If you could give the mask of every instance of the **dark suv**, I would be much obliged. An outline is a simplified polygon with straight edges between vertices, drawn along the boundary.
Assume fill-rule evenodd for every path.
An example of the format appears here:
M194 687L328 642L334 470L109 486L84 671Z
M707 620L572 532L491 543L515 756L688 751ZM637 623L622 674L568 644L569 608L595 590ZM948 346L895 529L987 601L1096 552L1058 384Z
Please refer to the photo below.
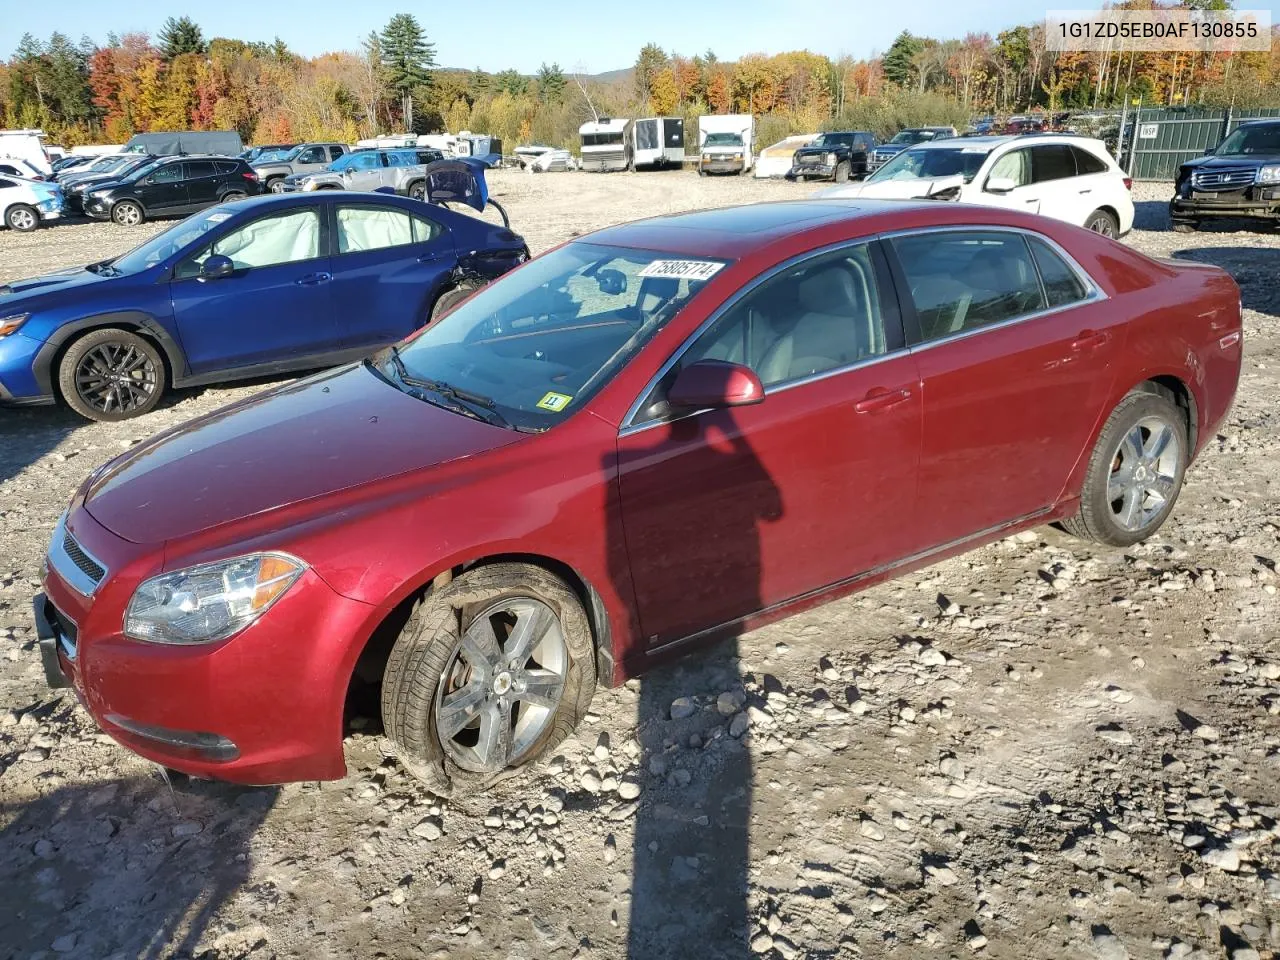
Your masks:
M794 155L792 168L786 179L832 179L838 182L845 182L851 177L864 177L869 171L869 155L875 145L875 136L869 131L824 132L815 140L797 150Z
M1280 220L1280 120L1244 122L1216 148L1207 151L1206 155L1183 163L1178 170L1174 196L1170 203L1170 214L1174 229L1180 232L1190 232L1197 228L1201 220L1215 218L1250 218L1275 222Z
M140 224L149 217L185 215L225 201L239 199L262 192L258 176L244 160L222 157L185 156L173 158L141 169L126 179L91 188L84 195L84 212L89 216L129 226Z

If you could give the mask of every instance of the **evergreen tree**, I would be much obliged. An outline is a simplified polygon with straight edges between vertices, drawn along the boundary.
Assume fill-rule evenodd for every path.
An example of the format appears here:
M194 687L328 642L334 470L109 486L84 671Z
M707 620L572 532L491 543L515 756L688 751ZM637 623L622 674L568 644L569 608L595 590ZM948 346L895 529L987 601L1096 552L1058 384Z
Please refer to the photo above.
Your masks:
M635 90L638 101L642 104L646 103L649 98L654 77L664 68L668 65L668 58L664 51L656 44L648 43L641 49L634 68L635 82Z
M549 66L544 61L539 70L537 76L539 96L543 102L557 104L562 101L566 84L566 80L562 70L558 63L554 63Z
M882 68L885 79L903 87L910 84L913 72L913 58L921 47L921 41L904 29L893 42L883 59Z
M401 98L404 128L410 131L413 127L413 92L415 88L431 84L431 68L436 66L434 44L429 42L423 29L414 16L404 13L393 16L381 34L382 55L388 84Z
M507 93L514 97L522 95L527 90L527 79L514 69L507 69L495 75L494 82L497 89Z
M169 17L164 23L158 35L160 51L165 60L170 61L183 54L190 53L204 54L207 48L199 26L187 16L177 18Z

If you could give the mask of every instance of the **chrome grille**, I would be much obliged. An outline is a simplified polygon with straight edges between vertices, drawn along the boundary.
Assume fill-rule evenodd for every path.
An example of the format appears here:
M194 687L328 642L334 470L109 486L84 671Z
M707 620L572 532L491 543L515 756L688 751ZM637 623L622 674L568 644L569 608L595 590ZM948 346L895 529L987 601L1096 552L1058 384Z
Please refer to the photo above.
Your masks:
M1191 179L1193 188L1200 190L1236 190L1252 184L1256 178L1256 171L1250 168L1241 169L1193 171Z
M71 534L68 532L64 534L63 549L68 556L78 569L93 581L95 585L99 583L105 574L104 568L84 552Z

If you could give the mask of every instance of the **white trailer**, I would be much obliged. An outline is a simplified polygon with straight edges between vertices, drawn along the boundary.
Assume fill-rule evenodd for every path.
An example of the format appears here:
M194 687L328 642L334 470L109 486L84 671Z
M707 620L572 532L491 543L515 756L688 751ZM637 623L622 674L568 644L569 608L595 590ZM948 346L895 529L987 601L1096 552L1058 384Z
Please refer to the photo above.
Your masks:
M579 131L581 142L581 169L587 171L602 172L628 169L633 163L633 147L630 131L632 121L628 119L602 118L582 124Z
M659 168L682 165L685 151L684 120L678 117L654 117L635 120L631 133L631 142L633 150L633 168L648 166Z
M52 171L52 165L44 143L45 134L43 130L35 129L24 129L20 130L0 130L0 157L7 157L24 160L33 166L43 175L48 176Z
M741 173L751 169L753 161L754 119L751 115L726 114L700 116L698 125L699 159L698 169L700 173L720 173L724 172Z

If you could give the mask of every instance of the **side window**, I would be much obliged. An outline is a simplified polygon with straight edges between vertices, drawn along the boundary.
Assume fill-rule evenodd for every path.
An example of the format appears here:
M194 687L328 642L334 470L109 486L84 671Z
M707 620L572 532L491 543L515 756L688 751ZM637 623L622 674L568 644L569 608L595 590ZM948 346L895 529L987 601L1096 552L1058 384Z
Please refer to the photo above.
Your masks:
M746 365L755 371L767 388L849 365L887 352L887 340L869 247L862 244L808 260L767 280L729 309L682 354L680 359L646 399L635 422L658 419L667 414L665 395L680 368L707 358Z
M13 181L2 178L0 178L0 189L12 188L18 186Z
M428 241L441 233L441 228L435 223L392 208L369 205L349 206L338 207L337 215L338 229L338 253L343 254L389 248Z
M214 162L210 161L188 161L186 164L186 179L192 179L210 177L214 176L216 170Z
M1001 178L1012 180L1016 186L1025 186L1031 182L1031 168L1029 151L1025 149L1018 149L1005 154L996 161L988 176L988 180Z
M1070 145L1059 144L1032 147L1032 163L1034 182L1039 183L1076 176L1075 162Z
M260 218L219 238L191 258L180 264L176 272L177 278L186 278L198 275L200 266L208 256L216 254L228 257L237 269L250 269L308 260L319 256L320 244L320 217L314 209L304 209Z
M920 324L922 340L929 341L994 324L1043 309L1045 305L1036 269L1022 234L997 231L934 231L894 238L891 242L903 269Z
M182 169L183 165L179 163L161 167L151 174L151 180L156 183L175 182L182 179Z
M364 154L355 158L352 164L352 169L363 171L374 169L380 165L378 155L374 154Z
M323 147L313 147L303 152L299 155L298 162L310 164L325 162L325 155Z
M1076 168L1080 175L1087 175L1107 172L1110 168L1103 160L1087 150L1074 146L1070 148L1074 157Z
M233 161L214 161L218 175L225 176L235 173L239 168L238 164Z
M344 155L346 152L345 148L339 145L330 145L328 148L329 156L331 160L335 160Z
M1028 241L1041 276L1048 307L1057 307L1084 300L1089 292L1075 271L1046 243L1038 238L1030 237Z

